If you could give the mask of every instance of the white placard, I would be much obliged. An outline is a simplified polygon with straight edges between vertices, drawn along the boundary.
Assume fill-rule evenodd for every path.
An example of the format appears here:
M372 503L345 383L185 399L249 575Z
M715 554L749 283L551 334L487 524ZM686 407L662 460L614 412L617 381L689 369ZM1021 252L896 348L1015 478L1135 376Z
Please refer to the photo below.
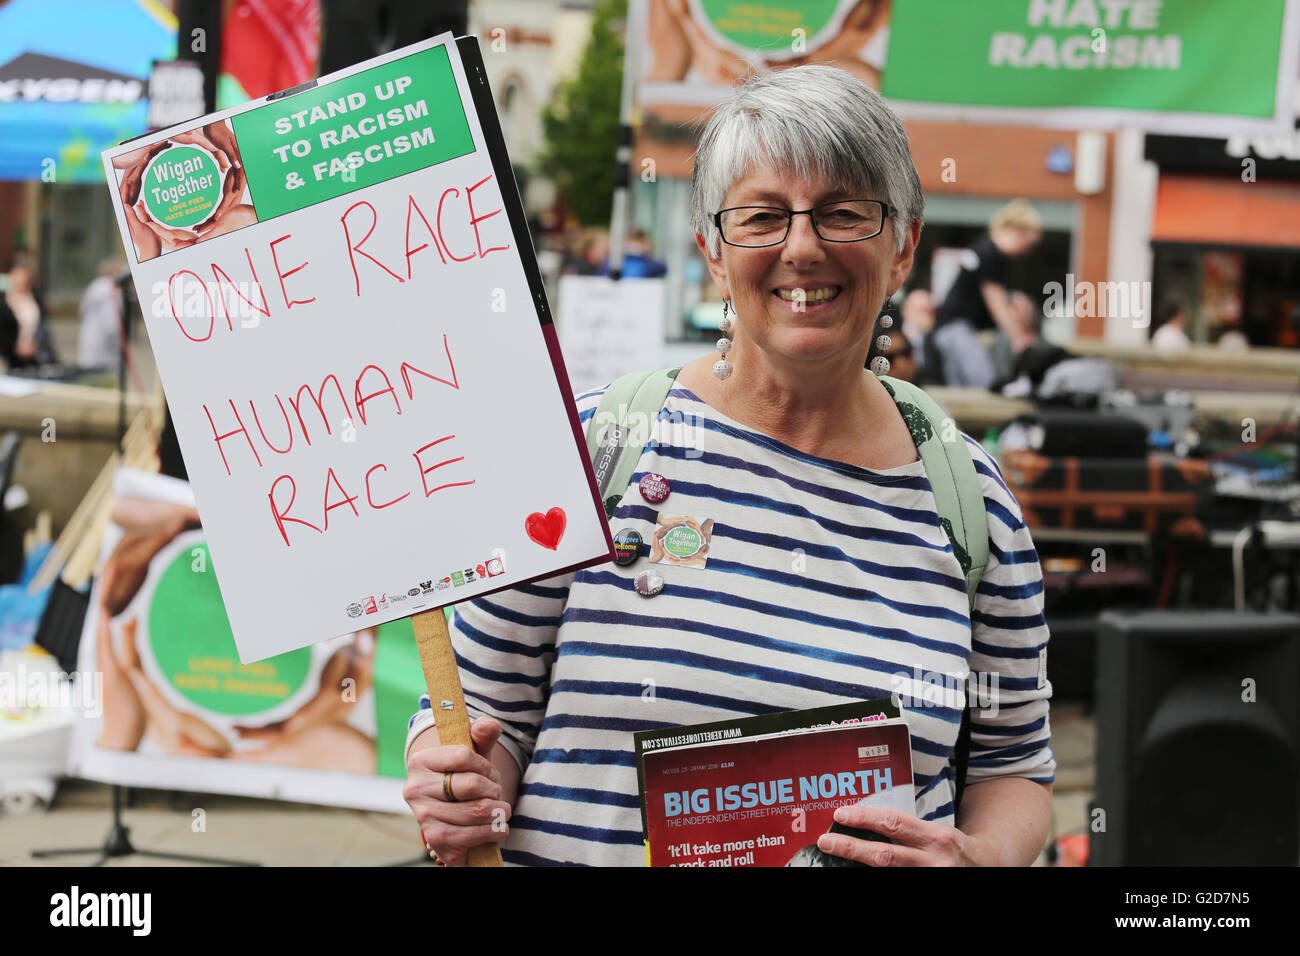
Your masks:
M255 661L329 637L612 558L611 543L556 342L475 40L463 39L465 61L449 33L322 78L314 89L274 96L140 138L103 154L116 195L137 157L157 148L175 149L179 159L167 201L201 203L207 158L243 170L245 182L223 169L235 204L198 226L199 241L157 227L169 208L127 223L129 196L114 204L171 412L242 662ZM442 85L420 79L441 68ZM462 152L444 155L459 135Z
M559 316L557 322L566 363L572 381L579 390L606 385L624 373L660 368L663 361L663 317L665 284L663 279L611 279L607 277L567 275L559 279Z

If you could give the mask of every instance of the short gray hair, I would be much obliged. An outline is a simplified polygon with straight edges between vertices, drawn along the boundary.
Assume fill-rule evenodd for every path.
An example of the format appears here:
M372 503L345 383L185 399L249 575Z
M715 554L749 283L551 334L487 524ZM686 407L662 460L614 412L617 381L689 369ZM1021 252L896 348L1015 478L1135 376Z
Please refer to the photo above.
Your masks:
M704 237L711 257L720 255L720 236L713 220L729 189L751 170L769 163L782 174L828 182L831 188L863 193L862 198L878 198L890 204L898 249L902 250L908 225L924 219L924 199L904 125L876 91L844 70L824 65L808 65L756 74L735 89L709 118L699 139L692 178L692 226Z

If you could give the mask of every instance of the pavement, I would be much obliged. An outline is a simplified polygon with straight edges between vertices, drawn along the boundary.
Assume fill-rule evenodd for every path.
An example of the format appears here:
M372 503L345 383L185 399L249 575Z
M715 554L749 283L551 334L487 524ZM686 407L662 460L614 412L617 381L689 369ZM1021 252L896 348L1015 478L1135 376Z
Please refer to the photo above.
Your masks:
M405 814L386 814L233 796L139 789L121 815L136 849L254 862L276 866L382 866L422 862L423 852L413 818ZM87 865L95 860L97 852L33 860L30 850L102 846L111 824L111 786L83 780L64 780L47 810L22 813L0 813L0 866ZM1052 709L1053 741L1058 767L1053 799L1052 836L1086 831L1088 801L1093 788L1094 720L1078 706L1063 704ZM110 859L108 866L204 865L137 855ZM1045 865L1045 855L1035 865Z

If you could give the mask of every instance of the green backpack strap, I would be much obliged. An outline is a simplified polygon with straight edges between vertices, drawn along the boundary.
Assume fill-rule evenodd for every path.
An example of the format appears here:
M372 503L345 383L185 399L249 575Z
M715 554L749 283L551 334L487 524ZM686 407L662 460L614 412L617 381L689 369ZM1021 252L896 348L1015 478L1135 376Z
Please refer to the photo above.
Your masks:
M918 386L892 377L881 376L880 380L893 397L918 449L936 500L937 512L964 574L970 609L974 608L977 588L987 565L989 555L987 521L982 488L964 439L958 434L954 440L944 441L941 436L951 419L935 401Z
M621 500L678 373L681 367L648 372L634 372L619 377L605 390L587 427L588 448L592 459L599 491L607 518L611 516Z
M936 500L936 510L965 576L970 610L973 615L978 585L987 565L989 557L987 519L982 490L970 453L960 435L954 441L944 441L941 436L951 419L930 396L914 384L882 375L880 380L895 402L916 444ZM963 712L953 753L954 771L954 814L958 812L964 794L971 747L971 706L969 700Z

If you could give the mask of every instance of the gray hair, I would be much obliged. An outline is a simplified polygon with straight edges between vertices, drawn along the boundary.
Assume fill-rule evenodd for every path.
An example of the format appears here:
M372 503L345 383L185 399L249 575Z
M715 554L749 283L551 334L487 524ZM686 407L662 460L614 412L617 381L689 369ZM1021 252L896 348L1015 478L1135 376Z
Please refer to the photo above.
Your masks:
M729 189L750 171L768 163L784 175L825 181L832 188L862 193L861 198L878 198L890 204L898 250L903 248L907 227L924 219L924 198L903 123L874 90L844 70L822 65L808 65L756 74L737 87L709 118L698 143L692 179L692 226L704 237L711 257L720 255L720 236L713 220Z

